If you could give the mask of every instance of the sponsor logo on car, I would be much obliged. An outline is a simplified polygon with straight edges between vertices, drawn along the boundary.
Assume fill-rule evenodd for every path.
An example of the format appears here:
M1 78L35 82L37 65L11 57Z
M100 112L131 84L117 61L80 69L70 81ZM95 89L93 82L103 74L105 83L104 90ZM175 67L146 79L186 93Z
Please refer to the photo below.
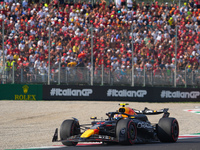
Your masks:
M137 128L152 128L152 126L148 123L143 122L139 122L137 125Z
M128 90L124 89L122 90L112 89L108 89L107 92L107 96L110 97L145 97L143 96L147 95L147 91L145 90Z
M163 98L198 98L196 97L200 96L200 92L198 91L184 92L176 91L172 92L168 90L162 90L160 95L162 99Z
M101 139L114 140L114 137L109 136L105 135L99 135L100 140Z
M64 89L56 88L52 88L50 91L50 95L53 96L86 96L86 97L93 93L93 90L91 89L70 89L72 88Z

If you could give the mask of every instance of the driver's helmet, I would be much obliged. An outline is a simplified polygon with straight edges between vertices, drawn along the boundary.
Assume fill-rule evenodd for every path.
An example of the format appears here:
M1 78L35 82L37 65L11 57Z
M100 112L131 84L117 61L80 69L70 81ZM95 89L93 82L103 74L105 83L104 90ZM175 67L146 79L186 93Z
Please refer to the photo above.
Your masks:
M120 114L115 114L113 118L116 119L121 118L123 116Z

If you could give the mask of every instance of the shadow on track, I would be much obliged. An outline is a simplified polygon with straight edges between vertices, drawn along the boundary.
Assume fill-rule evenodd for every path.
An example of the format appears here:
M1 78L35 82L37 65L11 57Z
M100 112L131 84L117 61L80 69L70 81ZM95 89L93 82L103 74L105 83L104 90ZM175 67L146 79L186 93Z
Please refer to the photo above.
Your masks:
M199 150L200 148L200 138L191 138L189 139L181 139L179 140L175 143L164 143L156 142L145 144L135 144L130 146L116 145L108 145L104 144L100 145L89 145L79 146L67 147L53 148L53 150L134 150L171 150ZM46 150L48 149L43 149Z

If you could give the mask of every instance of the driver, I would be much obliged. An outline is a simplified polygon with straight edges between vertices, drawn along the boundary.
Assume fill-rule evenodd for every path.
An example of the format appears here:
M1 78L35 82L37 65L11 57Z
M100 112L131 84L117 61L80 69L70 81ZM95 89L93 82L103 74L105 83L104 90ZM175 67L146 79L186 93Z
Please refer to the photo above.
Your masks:
M118 119L122 117L122 115L120 114L116 114L112 117L115 119Z

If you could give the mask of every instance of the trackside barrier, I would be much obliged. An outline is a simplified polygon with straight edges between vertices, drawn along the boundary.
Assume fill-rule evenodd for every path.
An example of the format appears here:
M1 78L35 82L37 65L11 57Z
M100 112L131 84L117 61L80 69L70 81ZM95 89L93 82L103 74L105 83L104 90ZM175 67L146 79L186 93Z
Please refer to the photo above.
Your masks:
M42 85L36 85L20 84L1 84L0 87L0 100L42 100L43 95L42 97L43 92L42 89L43 91Z
M85 100L100 101L98 100L105 101L121 101L144 102L200 102L200 88L175 88L143 87L118 86L84 86L52 85L40 85L18 84L2 84L0 87L0 100Z
M111 101L122 101L143 102L200 102L200 88L175 88L153 87L141 87L119 86L80 86L58 85L43 85L43 100L91 100L96 101L94 100Z

